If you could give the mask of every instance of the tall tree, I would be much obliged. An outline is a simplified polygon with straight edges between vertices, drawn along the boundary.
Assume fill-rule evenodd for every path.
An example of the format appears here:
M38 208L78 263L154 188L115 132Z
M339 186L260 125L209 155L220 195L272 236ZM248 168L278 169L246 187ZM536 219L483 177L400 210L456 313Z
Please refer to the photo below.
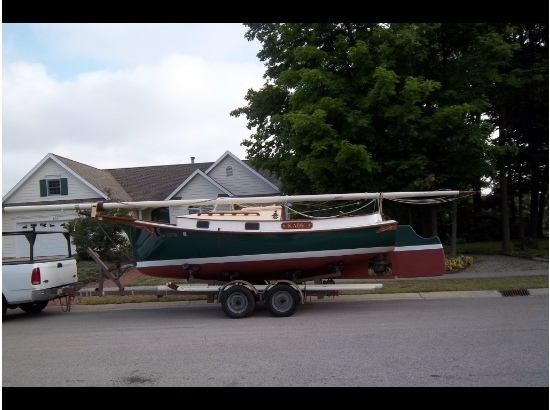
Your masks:
M466 80L451 82L460 56L455 44L448 44L445 27L439 24L248 24L247 39L259 39L263 47L258 55L266 65L266 83L259 91L249 90L245 98L249 104L230 112L234 116L246 115L249 128L255 132L243 144L252 163L272 171L282 180L283 190L288 193L311 193L419 189L460 188L479 183L487 165L484 153L492 125L483 121L481 116L488 104L482 93L471 92L465 85Z
M495 182L495 194L500 197L502 221L503 252L508 252L511 247L511 235L510 222L517 227L517 238L523 238L526 227L528 236L541 238L543 218L548 200L548 24L503 24L491 26L492 32L505 42L511 52L511 57L499 64L495 81L489 82L487 88L491 103L491 108L487 113L497 126L498 136L495 142L499 150L495 160L499 164ZM529 212L524 211L524 196L528 196ZM524 214L529 215L529 223L524 225Z
M395 23L389 24L325 23L321 24L247 24L246 38L259 40L262 46L258 56L266 65L265 85L259 90L248 90L246 96L247 106L232 110L232 116L245 115L252 134L241 143L247 148L248 159L256 166L270 170L281 179L285 193L308 193L472 188L479 191L490 182L501 199L503 247L509 248L509 227L508 206L529 183L531 220L542 221L541 210L547 206L548 187L542 176L548 175L548 92L547 25L477 24L421 24ZM481 214L482 196L475 195L476 214ZM510 187L512 200L506 196ZM525 181L516 180L520 174Z
M517 175L518 197L527 192L529 196L529 220L526 227L528 236L532 238L542 237L542 216L546 210L539 205L547 203L548 187L548 137L549 133L548 122L548 24L523 24L515 27L510 39L520 45L515 54L510 75L513 79L513 83L516 98L511 101L510 110L512 114L509 123L514 140L518 148L518 154L512 164L513 174ZM523 229L523 219L516 222Z

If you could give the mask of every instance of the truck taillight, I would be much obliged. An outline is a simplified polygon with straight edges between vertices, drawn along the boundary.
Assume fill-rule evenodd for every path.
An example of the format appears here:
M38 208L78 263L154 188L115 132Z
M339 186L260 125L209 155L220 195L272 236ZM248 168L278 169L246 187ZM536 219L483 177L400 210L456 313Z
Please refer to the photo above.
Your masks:
M31 276L31 282L33 285L37 285L41 284L41 276L40 269L39 267L35 267L32 271Z

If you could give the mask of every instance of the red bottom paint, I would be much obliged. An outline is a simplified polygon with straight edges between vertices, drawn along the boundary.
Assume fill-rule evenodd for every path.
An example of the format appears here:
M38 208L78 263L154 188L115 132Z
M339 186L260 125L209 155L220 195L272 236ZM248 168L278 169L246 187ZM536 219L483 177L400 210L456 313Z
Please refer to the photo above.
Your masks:
M391 264L392 274L397 277L401 278L414 277L419 277L440 276L446 273L445 256L443 248L437 249L413 250L409 251L396 249L396 251L387 253L387 258Z
M314 257L283 259L260 261L246 261L215 263L205 263L189 266L189 270L184 269L181 264L163 266L161 265L145 267L138 264L138 270L143 274L150 276L177 279L183 279L190 280L189 271L191 271L192 278L208 281L227 281L239 279L252 282L261 280L267 276L271 280L291 280L297 282L301 280L311 280L315 277L341 279L366 279L379 277L369 272L369 260L380 255L380 252L370 254L347 255L324 257Z
M238 279L254 282L262 282L262 278L269 276L270 280L292 280L296 282L302 280L310 280L314 277L340 279L380 279L439 276L445 273L445 257L443 248L406 250L398 247L397 250L386 253L384 261L386 270L376 272L372 264L380 254L358 255L349 255L338 258L332 257L317 257L285 259L281 260L215 263L207 263L190 266L188 271L181 264L163 266L137 267L141 273L150 276L182 280L213 281L225 282Z

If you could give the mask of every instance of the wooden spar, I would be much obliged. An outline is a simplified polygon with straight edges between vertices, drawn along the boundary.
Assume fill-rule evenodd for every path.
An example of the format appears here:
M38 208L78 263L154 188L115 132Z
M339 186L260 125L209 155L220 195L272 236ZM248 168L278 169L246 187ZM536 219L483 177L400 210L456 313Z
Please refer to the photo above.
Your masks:
M297 202L334 201L377 199L418 198L449 196L457 196L463 194L474 193L471 191L456 191L446 190L444 191L406 192L392 192L333 194L307 195L288 195L257 197L220 197L213 199L192 199L153 201L121 202L114 202L106 203L102 202L42 205L12 206L7 205L3 207L3 212L46 211L50 210L57 211L89 210L95 207L99 210L118 209L135 209L154 208L172 206L201 205L246 204L267 204Z

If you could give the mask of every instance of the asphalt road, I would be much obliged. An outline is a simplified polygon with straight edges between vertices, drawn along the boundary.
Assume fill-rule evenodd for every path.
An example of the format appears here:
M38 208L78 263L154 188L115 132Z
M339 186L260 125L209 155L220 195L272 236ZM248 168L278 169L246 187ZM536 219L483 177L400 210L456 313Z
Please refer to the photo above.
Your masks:
M59 306L50 306L34 317L14 310L2 323L2 387L34 386L95 387L330 387L549 387L549 325L548 292L530 296L496 297L490 293L471 294L467 297L402 297L371 298L377 294L315 299L300 307L294 316L275 319L262 307L246 319L229 319L218 305L200 301L88 306L73 305L70 312L63 312ZM167 395L156 399L171 400Z

